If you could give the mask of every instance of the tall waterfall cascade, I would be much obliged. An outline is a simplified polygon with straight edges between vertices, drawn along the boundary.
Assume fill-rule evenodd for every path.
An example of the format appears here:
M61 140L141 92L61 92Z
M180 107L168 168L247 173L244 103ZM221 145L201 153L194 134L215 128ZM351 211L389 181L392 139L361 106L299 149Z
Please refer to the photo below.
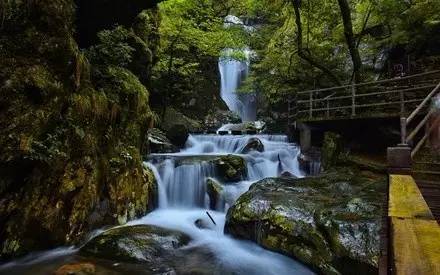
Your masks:
M239 89L248 76L249 72L251 57L254 53L248 48L243 49L225 49L222 54L219 60L219 68L221 79L221 96L230 110L236 113L241 117L242 121L256 121L256 94L252 91L247 91L242 93L238 92ZM252 31L252 26L247 26L237 17L229 15L225 19L225 27L229 27L233 25L241 27L248 31ZM242 58L238 59L235 57L234 53L239 53Z

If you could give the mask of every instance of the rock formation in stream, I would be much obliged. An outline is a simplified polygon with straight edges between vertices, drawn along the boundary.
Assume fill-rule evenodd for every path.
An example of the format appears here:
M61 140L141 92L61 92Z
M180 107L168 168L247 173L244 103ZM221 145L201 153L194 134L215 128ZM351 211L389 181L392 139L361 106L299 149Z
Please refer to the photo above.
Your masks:
M383 196L377 194L384 194L386 185L385 177L343 169L336 171L329 172L321 176L300 179L286 178L268 178L253 184L248 192L241 196L228 212L224 231L238 238L255 241L263 247L289 256L299 260L323 274L374 274L377 270L379 251L379 233L382 214Z
M77 241L81 236L102 225L124 223L128 220L141 216L154 207L156 185L154 177L150 170L142 165L142 156L146 151L146 134L152 119L149 103L148 78L145 74L153 64L157 43L155 10L145 10L156 6L157 1L115 1L111 7L103 1L44 0L40 1L1 1L0 56L0 154L0 255L2 259ZM78 41L91 45L86 51L78 47ZM83 13L91 13L97 16L90 22ZM76 36L74 21L78 26ZM110 15L109 10L118 11ZM94 25L85 26L87 21ZM119 27L112 29L119 22Z

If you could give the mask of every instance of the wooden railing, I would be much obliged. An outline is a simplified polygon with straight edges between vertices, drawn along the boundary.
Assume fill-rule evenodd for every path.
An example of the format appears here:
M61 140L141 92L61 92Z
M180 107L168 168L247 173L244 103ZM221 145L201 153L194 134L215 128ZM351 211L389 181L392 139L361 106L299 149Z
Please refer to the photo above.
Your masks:
M421 114L423 110L426 110L433 97L440 93L440 81L436 86L425 98L417 107L408 117L402 116L401 119L401 145L408 145L412 143L415 144L411 152L411 157L413 158L426 142L428 138L430 133L434 130L432 125L427 125L428 122L434 111L431 107L423 118L412 131L412 132L407 135L407 129L410 124L414 121L417 116ZM425 132L421 139L416 143L414 143L415 140L415 139L422 129L425 129Z
M369 117L405 116L408 110L412 110L424 102L425 97L427 93L437 86L440 81L440 71L433 71L414 75L377 81L328 88L297 92L289 98L289 118L290 122L298 120L315 120L338 119Z

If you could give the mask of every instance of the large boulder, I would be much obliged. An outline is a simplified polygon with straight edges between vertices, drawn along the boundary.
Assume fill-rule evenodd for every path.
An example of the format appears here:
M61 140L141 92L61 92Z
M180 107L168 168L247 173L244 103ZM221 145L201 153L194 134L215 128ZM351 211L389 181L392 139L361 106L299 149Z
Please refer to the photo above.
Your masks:
M244 179L247 173L247 168L245 160L241 157L236 155L228 155L216 159L214 162L217 168L217 170L221 179L226 182L236 182Z
M81 248L80 254L111 260L127 262L146 262L159 265L164 258L172 256L178 248L186 246L191 239L186 235L176 231L164 229L156 226L148 225L137 225L133 226L127 226L119 227L108 230L94 238Z
M256 183L229 209L225 226L225 232L239 238L255 241L263 247L286 255L299 260L308 265L320 273L327 274L370 274L377 273L377 268L379 252L379 238L380 222L382 213L381 208L385 194L386 178L382 177L362 176L351 171L330 172L322 176L299 179L285 178L268 178Z
M264 152L264 145L259 138L250 138L246 145L245 146L241 151L242 154L246 154L252 151Z
M213 274L213 272L220 272L217 274L231 274L231 271L226 271L223 266L219 265L213 253L208 249L204 247L189 245L190 237L183 233L173 230L166 229L152 225L134 225L114 228L106 231L91 240L84 246L80 250L80 256L89 257L108 260L111 263L122 263L125 265L135 265L139 267L138 270L142 270L142 274ZM111 269L115 269L112 264Z

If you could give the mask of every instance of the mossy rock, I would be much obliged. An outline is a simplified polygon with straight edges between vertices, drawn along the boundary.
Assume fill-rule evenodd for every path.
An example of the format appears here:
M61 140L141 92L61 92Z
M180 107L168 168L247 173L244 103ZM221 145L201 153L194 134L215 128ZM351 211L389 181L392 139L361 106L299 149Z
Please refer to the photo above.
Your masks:
M215 210L222 210L224 206L223 192L224 190L223 186L218 182L212 178L208 178L206 181L207 191L208 197L209 195L210 205L210 209Z
M191 240L189 236L181 232L152 225L134 225L114 228L106 231L91 240L82 247L79 253L81 256L105 259L111 262L120 263L136 264L141 267L143 271L150 274L232 274L232 272L225 269L222 265L218 263L214 254L208 249L204 247L189 245Z
M321 176L300 179L286 178L271 178L260 181L252 185L249 191L242 195L236 203L228 210L225 227L225 232L239 238L253 240L265 248L284 254L300 261L323 274L370 274L377 273L377 268L379 253L379 231L381 226L382 206L385 196L386 177L371 178L350 170L343 169L336 172L332 171Z
M245 178L247 174L247 167L246 162L243 157L235 155L228 155L219 158L214 161L215 165L216 165L219 176L223 181L228 182L236 182L241 180Z
M156 260L160 261L160 258L171 254L176 250L188 244L190 240L189 236L179 232L150 225L137 225L135 226L124 226L111 229L104 232L91 240L80 249L80 254L117 261L130 262L145 262L152 263Z
M0 237L0 256L2 260L23 255L32 251L49 249L58 246L77 243L88 232L106 225L115 225L144 215L154 207L157 187L151 171L143 168L141 155L146 152L147 131L151 121L151 111L149 107L149 92L136 73L120 66L109 67L104 64L90 64L74 39L74 22L77 15L73 1L37 1L30 4L25 1L8 1L2 29L6 36L1 37L0 66L0 95L2 135L0 135L0 193L2 200L0 211L2 233ZM153 62L154 54L147 50L155 47L153 40L143 39L133 35L132 40L142 62ZM159 19L154 11L150 11L149 22ZM156 3L150 2L143 7L153 7ZM130 19L126 18L127 25L131 25ZM131 18L134 22L137 13ZM147 67L153 64L142 64ZM123 6L130 8L129 4Z

